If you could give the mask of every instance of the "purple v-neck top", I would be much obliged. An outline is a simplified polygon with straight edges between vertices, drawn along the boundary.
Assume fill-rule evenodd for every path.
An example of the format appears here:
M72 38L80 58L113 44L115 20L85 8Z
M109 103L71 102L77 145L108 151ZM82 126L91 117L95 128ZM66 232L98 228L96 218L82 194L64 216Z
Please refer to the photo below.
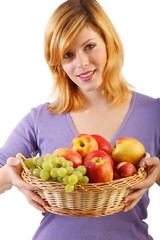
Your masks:
M152 238L148 233L148 227L144 220L147 218L147 209L149 202L148 192L147 191L137 205L131 210L125 213L125 212L116 213L112 215L95 218L82 218L56 215L48 212L43 214L43 218L38 229L33 237L33 240L75 240L90 240L88 239L99 240L151 240ZM4 144L0 149L0 166L4 165L8 157L13 156L20 152L27 157L32 153L43 155L46 153L52 153L57 147L70 147L71 140L78 134L73 124L69 113L60 115L51 114L47 109L48 103L45 103L33 109L20 121ZM155 99L136 92L134 92L129 110L122 124L116 134L111 141L112 146L117 137L123 136L128 136L135 137L143 143L147 152L154 156L160 157L160 99Z

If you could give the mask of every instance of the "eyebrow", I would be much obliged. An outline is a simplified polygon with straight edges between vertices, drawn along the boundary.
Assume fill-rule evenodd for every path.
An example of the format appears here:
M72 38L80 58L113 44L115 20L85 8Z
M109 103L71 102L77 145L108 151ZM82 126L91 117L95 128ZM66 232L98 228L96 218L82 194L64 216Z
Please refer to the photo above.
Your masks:
M82 45L82 46L87 45L85 44L92 40L95 40L97 38L93 38L86 40Z
M91 38L87 40L81 45L83 47L84 46L90 41L97 39L95 38ZM70 48L68 48L67 52L70 51Z

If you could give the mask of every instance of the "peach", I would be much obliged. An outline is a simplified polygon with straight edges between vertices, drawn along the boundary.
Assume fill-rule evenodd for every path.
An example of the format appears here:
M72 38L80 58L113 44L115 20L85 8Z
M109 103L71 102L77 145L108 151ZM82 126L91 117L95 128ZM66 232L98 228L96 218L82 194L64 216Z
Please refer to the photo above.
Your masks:
M114 179L124 178L135 175L137 173L137 169L136 168L132 163L128 162L121 162L117 164L116 164L114 168Z

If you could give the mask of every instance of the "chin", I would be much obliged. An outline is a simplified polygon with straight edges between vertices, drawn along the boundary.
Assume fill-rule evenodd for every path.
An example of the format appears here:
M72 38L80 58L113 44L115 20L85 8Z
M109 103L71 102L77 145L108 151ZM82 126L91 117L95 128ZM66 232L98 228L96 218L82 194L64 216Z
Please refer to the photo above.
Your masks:
M93 84L88 84L88 86L83 86L81 89L82 93L91 92L102 92L103 88L102 90L102 83L97 84L99 83L95 84L97 83L95 83L91 83Z

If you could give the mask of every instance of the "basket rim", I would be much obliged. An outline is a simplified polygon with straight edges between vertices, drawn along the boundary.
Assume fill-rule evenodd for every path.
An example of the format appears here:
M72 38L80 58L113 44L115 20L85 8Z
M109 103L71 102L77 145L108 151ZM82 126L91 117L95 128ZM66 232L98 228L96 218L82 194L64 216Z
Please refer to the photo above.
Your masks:
M91 183L83 184L77 183L74 191L73 192L77 190L81 190L86 191L93 190L93 188L97 189L98 191L102 191L112 189L117 189L131 187L136 184L140 182L144 179L146 178L147 174L145 165L141 164L138 169L137 173L134 175L129 177L112 180L108 182L95 183ZM31 185L40 189L45 189L56 188L57 190L61 190L65 188L65 184L63 183L56 182L52 181L45 181L38 178L32 175L29 169L25 166L24 161L26 158L20 153L18 153L17 156L20 160L22 167L22 172L21 174L23 179Z

